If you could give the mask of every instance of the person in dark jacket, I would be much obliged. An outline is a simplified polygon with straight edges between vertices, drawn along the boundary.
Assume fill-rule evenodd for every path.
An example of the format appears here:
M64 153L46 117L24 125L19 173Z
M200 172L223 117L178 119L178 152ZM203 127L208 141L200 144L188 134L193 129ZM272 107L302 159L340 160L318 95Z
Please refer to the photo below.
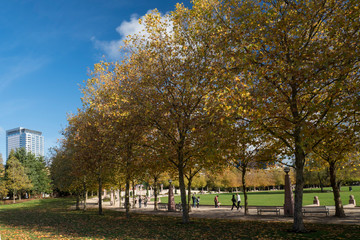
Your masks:
M237 208L235 195L233 193L232 197L231 201L232 199L232 206L231 210L233 210L234 207Z

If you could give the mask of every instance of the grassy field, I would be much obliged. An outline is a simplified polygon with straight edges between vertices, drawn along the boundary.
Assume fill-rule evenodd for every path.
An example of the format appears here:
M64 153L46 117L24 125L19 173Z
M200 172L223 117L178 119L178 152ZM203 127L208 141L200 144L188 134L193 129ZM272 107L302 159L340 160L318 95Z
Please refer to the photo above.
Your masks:
M36 200L19 204L0 206L0 234L2 240L9 239L198 239L307 239L311 238L316 239L357 239L360 235L360 226L355 226L343 225L339 226L318 224L307 224L306 227L311 232L302 234L296 234L289 231L291 224L287 223L274 222L268 223L264 222L232 220L206 219L193 219L191 224L181 224L180 218L148 215L132 215L131 219L126 219L124 213L112 211L104 211L105 214L101 216L97 215L96 209L90 210L86 212L69 210L69 206L75 203L70 199L49 199L45 200Z
M284 191L278 190L280 191L270 191L248 192L248 204L251 206L282 206L284 203ZM309 205L313 203L314 196L318 196L320 201L320 205L325 205L329 206L334 205L334 201L333 194L330 190L332 188L325 188L326 192L321 192L320 189L313 190L307 189L304 190L303 205ZM342 187L341 195L342 201L344 205L348 204L350 194L355 196L355 200L360 201L360 186L353 186L353 191L349 192L349 187ZM216 194L206 194L202 195L195 195L200 197L200 204L207 205L213 205ZM219 200L222 205L232 205L231 199L233 195L230 193L226 193L222 194L219 194ZM160 199L162 203L167 203L169 198L164 197ZM175 202L177 203L181 201L179 196L175 196ZM241 194L242 201L244 201L244 197L242 193Z

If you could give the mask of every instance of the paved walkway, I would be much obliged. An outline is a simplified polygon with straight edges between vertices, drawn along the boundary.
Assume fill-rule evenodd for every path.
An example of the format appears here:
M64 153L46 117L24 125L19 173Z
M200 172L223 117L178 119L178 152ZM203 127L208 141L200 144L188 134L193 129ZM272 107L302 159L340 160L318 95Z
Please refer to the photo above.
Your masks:
M283 212L282 208L279 216L277 216L273 213L265 213L261 215L257 215L257 211L255 207L249 207L249 215L244 215L244 209L236 210L231 210L231 206L222 206L219 208L214 208L214 206L201 206L198 208L193 208L190 214L190 218L200 218L227 219L251 221L265 221L288 222L293 222L293 217L284 217ZM307 223L336 224L343 224L360 225L360 207L345 208L346 218L340 218L334 217L335 209L332 205L330 208L330 216L326 218L325 214L313 214L304 217L304 222ZM148 214L170 216L176 216L181 217L183 212L169 212L166 210L153 211L153 202L150 202L146 208L132 208L131 212L144 214ZM116 211L125 211L125 209L118 207L118 203L114 206L110 206L110 202L103 202L103 209L110 209ZM97 198L88 199L87 206L90 208L97 208Z

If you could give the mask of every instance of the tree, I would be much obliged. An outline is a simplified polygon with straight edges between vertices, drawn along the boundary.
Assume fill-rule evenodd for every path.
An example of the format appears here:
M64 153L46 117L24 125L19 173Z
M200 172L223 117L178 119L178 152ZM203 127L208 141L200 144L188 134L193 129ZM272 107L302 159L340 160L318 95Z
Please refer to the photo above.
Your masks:
M13 203L15 203L15 199L18 192L18 191L31 189L32 185L31 182L27 176L25 172L24 168L16 157L14 157L14 154L10 154L10 156L8 160L7 160L5 176L6 182L6 188L10 190L12 192L13 198Z
M335 206L335 216L340 217L345 217L345 213L343 207L340 195L339 183L336 175L337 171L341 166L346 165L343 163L349 161L348 156L356 151L359 143L360 143L358 128L355 120L351 118L355 114L350 114L350 117L341 116L341 119L346 119L346 122L339 121L335 121L336 125L337 126L333 126L332 122L328 122L331 128L329 127L325 130L330 131L324 139L320 143L316 145L314 151L318 157L325 161L328 166L330 175L330 180L331 186L333 190Z
M250 124L244 121L238 121L230 120L228 125L224 125L221 132L221 137L223 144L222 148L224 156L229 164L239 170L241 174L241 179L244 196L244 214L248 215L248 201L247 192L246 175L249 170L260 168L266 166L266 162L275 161L274 154L275 150L271 152L271 143L262 132L256 129Z
M181 24L181 19L173 18L172 24L161 19L158 13L148 14L145 21L146 37L137 34L128 41L128 49L132 53L122 71L123 78L131 80L128 89L132 101L141 108L141 112L145 113L145 121L155 129L151 134L156 134L167 145L166 152L166 158L173 167L177 170L178 174L183 212L183 223L189 223L185 186L185 171L201 163L200 159L194 156L199 152L207 152L210 146L216 144L213 138L204 138L213 127L212 122L214 118L205 108L206 98L215 90L209 68L210 62L206 61L210 52L206 50L206 46L194 45L192 37L196 34L188 32L185 27L186 23ZM171 34L167 31L173 25ZM199 143L198 139L205 140Z
M298 232L306 231L303 221L302 211L303 186L304 182L303 175L305 159L312 151L313 147L319 143L327 134L321 131L326 122L334 117L336 112L341 116L341 108L338 103L345 95L354 94L352 90L360 79L358 70L360 45L358 15L359 17L359 1L292 1L278 0L274 1L234 0L224 1L195 1L196 10L200 19L209 19L218 33L213 35L213 43L208 46L213 46L215 51L221 48L223 53L222 57L227 56L225 64L220 67L235 73L247 88L249 95L243 106L254 115L246 120L252 121L272 135L293 160L296 171L295 205L293 231ZM206 8L202 15L200 8Z
M143 141L145 137L150 130L144 120L143 114L137 106L130 101L132 97L127 90L126 86L132 82L129 78L124 78L123 71L128 71L123 66L116 63L110 63L102 62L95 65L92 77L88 80L83 88L84 97L83 98L84 110L93 114L91 125L98 128L98 133L101 133L102 157L108 159L102 166L114 173L113 169L125 177L125 204L127 217L129 217L130 205L129 200L130 182L135 180L138 176L143 174L143 168L145 161L143 151ZM133 204L135 199L133 195ZM98 136L97 140L101 140Z
M32 152L26 152L25 148L20 148L15 151L14 155L20 162L24 168L25 172L30 180L32 184L31 192L35 194L46 193L50 193L51 189L49 173L48 169L46 168L45 161L43 157L36 157Z
M3 164L3 161L2 154L0 154L0 199L5 198L8 193L8 191L6 187L5 176L5 168Z

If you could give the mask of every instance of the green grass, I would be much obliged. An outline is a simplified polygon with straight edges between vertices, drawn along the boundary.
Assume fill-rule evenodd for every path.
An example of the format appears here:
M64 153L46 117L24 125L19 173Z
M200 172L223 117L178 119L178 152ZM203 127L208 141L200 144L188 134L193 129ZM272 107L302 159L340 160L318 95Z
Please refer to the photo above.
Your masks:
M291 228L292 224L288 223L274 222L269 223L264 222L233 220L207 219L192 219L192 224L181 224L181 219L176 217L148 215L132 215L131 219L126 219L124 213L112 211L104 211L105 215L98 216L96 209L90 210L86 212L69 210L69 206L74 203L71 199L50 199L46 200L36 200L20 204L0 206L0 232L2 240L7 239L198 239L307 239L311 238L320 239L357 239L360 234L360 226L338 225L306 224L306 228L311 232L303 234L297 234L287 231Z
M270 191L248 192L248 204L251 206L282 206L284 203L284 191L278 190L280 191ZM325 188L326 192L321 192L320 189L313 190L307 189L304 190L303 205L309 205L313 203L314 196L318 196L320 201L320 205L325 205L329 206L334 205L334 199L333 194L334 193L330 192L331 188ZM342 201L344 205L348 204L350 194L355 196L355 200L360 201L360 186L354 186L352 192L349 192L349 187L342 187L341 196ZM214 198L217 194L205 194L201 195L195 195L200 197L200 204L205 205L214 205ZM233 195L230 193L226 193L222 194L219 194L219 200L222 205L232 205L231 199ZM160 199L162 203L167 203L169 198L164 197ZM175 196L175 202L177 203L181 201L179 196ZM244 196L241 192L242 205L244 200Z

